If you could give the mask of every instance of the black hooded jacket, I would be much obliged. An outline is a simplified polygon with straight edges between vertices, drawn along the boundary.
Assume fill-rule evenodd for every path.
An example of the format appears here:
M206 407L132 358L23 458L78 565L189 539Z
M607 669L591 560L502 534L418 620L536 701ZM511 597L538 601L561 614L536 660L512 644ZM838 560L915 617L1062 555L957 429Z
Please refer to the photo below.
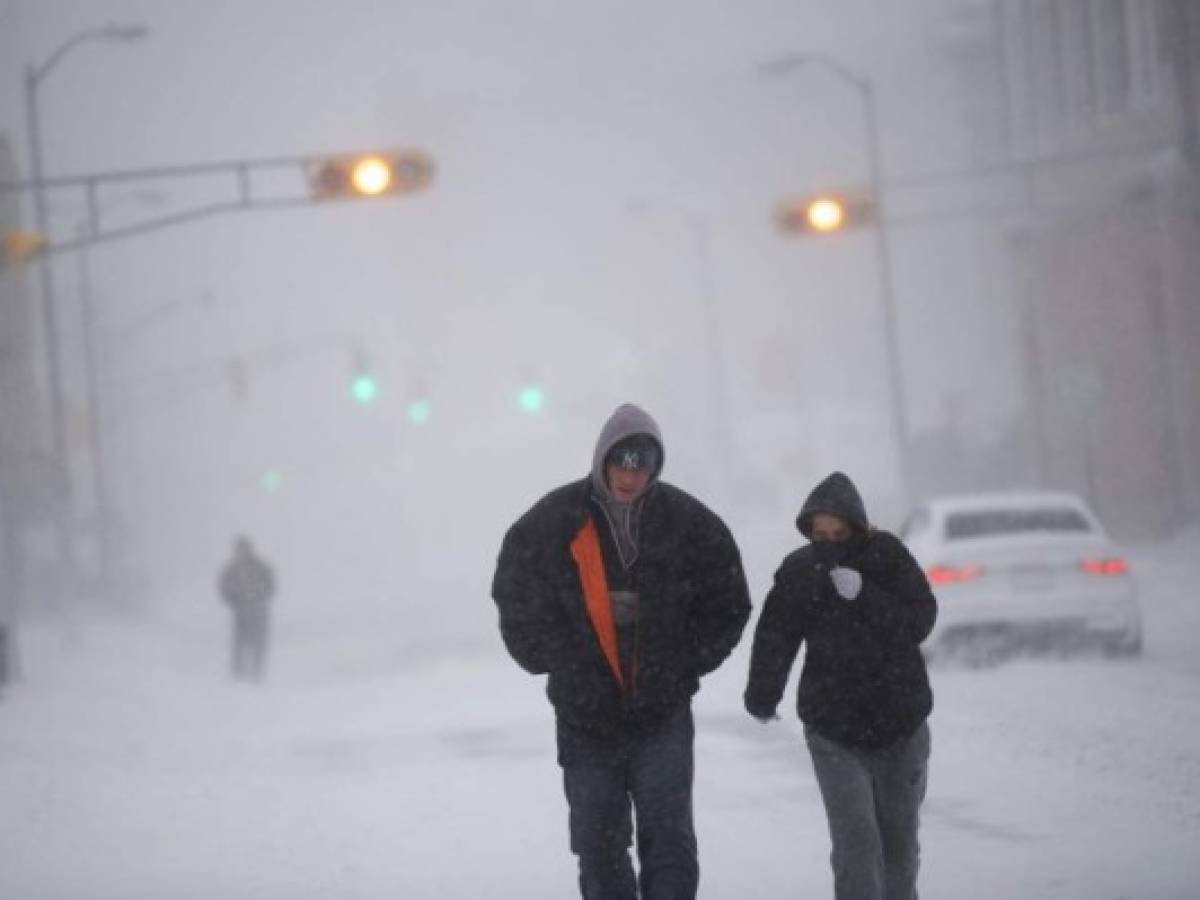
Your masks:
M637 578L636 676L624 689L613 675L586 609L581 574L569 546L590 517L601 531L605 556L613 553L613 544L604 533L609 527L593 498L594 481L590 476L548 493L511 527L503 540L491 591L498 608L501 634L509 652L522 667L533 674L550 673L546 690L560 720L601 735L623 733L658 723L698 691L699 677L717 668L735 647L750 614L750 600L738 549L725 524L699 501L668 483L655 481L639 501Z
M811 543L789 554L780 566L756 627L745 704L751 715L772 716L783 695L795 657L804 642L806 652L797 695L797 710L802 722L829 739L854 747L883 748L910 736L932 710L932 694L920 644L929 635L936 617L936 601L922 570L898 538L887 532L869 528L862 499L848 476L836 472L812 490L797 519L798 529L810 538L813 515L818 512L832 513L851 523L854 534L841 565L858 571L864 580L861 592L853 601L839 597L824 566L817 560Z

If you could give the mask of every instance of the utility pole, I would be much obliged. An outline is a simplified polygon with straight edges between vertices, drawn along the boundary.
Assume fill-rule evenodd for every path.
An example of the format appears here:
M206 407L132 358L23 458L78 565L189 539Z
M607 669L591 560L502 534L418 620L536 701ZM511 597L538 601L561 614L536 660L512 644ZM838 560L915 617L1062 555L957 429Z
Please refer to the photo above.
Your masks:
M95 337L96 331L89 250L87 244L83 244L77 253L78 285L81 309L83 340L83 359L86 372L87 402L87 438L91 468L94 530L98 560L101 600L107 608L113 601L113 577L115 558L112 537L113 519L108 486L107 459L101 439L101 427L104 417ZM90 228L84 224L79 229L81 240Z
M56 302L52 263L47 253L38 254L37 268L41 301L43 342L46 355L46 372L50 419L50 439L53 457L62 470L62 477L69 479L69 468L66 464L63 396L59 356ZM48 234L48 218L45 192L41 186L44 180L42 144L37 90L40 78L38 70L30 64L25 70L24 85L30 158L29 163L31 180L36 186L32 192L34 228L37 233L44 236Z
M1174 75L1182 153L1189 167L1194 191L1200 170L1200 86L1197 82L1200 71L1197 58L1200 53L1200 11L1193 0L1167 0L1164 11L1168 20L1166 31L1169 35L1169 49Z
M64 403L53 265L48 253L38 253L38 266L42 321L42 342L45 352L45 365L48 400L54 503L53 518L63 570L68 580L68 592L74 592L77 564L68 522L71 514L73 491L64 417ZM66 39L39 64L26 64L23 84L29 146L29 166L32 183L32 202L36 234L49 241L49 230L39 96L39 88L58 63L80 45L90 42L128 42L143 38L149 31L142 25L109 24L80 30Z
M1192 300L1200 270L1192 259L1183 261L1185 275L1177 282L1183 290L1174 293L1166 277L1171 261L1181 256L1181 243L1190 243L1200 236L1200 12L1194 0L1164 0L1163 6L1174 85L1179 148L1183 161L1185 183L1182 208L1161 191L1156 212L1158 259L1151 288L1151 299L1166 408L1165 441L1173 487L1170 499L1176 514L1172 526L1179 525L1179 520L1194 516L1200 503L1200 469L1193 460L1179 420L1184 414L1177 415L1179 394L1175 387L1172 347L1174 340L1189 340L1191 333L1179 315Z

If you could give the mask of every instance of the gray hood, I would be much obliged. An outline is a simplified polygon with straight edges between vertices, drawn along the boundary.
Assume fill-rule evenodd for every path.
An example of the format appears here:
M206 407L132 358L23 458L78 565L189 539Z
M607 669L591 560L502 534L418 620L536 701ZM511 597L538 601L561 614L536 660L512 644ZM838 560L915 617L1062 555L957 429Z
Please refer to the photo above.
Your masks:
M627 402L618 407L604 425L595 446L592 469L592 482L595 493L608 502L615 503L606 483L604 468L605 457L614 445L628 437L643 434L652 437L659 447L659 464L651 479L651 484L657 481L665 461L665 449L659 427L652 417L638 406Z

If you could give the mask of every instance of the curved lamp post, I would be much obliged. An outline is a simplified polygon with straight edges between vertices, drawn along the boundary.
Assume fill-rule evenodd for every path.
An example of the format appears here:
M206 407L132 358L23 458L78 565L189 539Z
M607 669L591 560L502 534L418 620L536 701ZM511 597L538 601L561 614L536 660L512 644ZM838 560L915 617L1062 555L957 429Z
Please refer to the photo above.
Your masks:
M142 24L114 24L81 30L63 42L41 64L28 64L25 69L24 88L30 156L34 221L36 231L43 236L47 235L48 221L47 203L44 184L43 153L38 92L41 85L57 65L75 48L86 42L126 42L141 39L149 32ZM39 254L39 273L42 301L42 320L44 335L53 449L56 460L66 470L65 436L63 418L63 399L57 335L57 321L52 267L47 254Z
M73 585L77 572L74 550L67 530L65 506L71 499L70 470L67 452L63 408L64 403L59 355L56 306L52 266L48 254L40 253L38 266L41 294L42 325L49 399L52 456L61 484L59 503L54 514L58 542L65 569ZM24 75L24 94L27 119L35 231L46 238L48 227L48 213L44 177L43 151L38 93L40 87L58 64L73 50L82 44L93 41L126 42L141 39L149 30L141 24L110 24L77 32L64 41L39 64L27 64Z
M908 431L908 415L897 329L897 318L890 245L883 195L881 153L877 107L874 86L870 78L855 72L834 58L823 54L794 54L760 65L760 73L771 76L784 76L810 66L822 67L858 92L862 103L865 121L865 139L869 165L869 187L877 212L875 228L876 256L885 338L886 367L890 410L890 427L896 450L900 481L901 510L908 504L911 473L909 462Z

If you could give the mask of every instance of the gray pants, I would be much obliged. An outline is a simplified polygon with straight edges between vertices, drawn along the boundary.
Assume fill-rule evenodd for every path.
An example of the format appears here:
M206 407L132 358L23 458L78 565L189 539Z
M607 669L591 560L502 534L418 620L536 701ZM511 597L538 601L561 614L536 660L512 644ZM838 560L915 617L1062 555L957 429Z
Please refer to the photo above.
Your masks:
M918 830L920 805L925 796L931 741L928 724L924 722L910 738L880 750L864 750L841 745L806 727L805 734L829 823L836 900L915 900L919 858Z

